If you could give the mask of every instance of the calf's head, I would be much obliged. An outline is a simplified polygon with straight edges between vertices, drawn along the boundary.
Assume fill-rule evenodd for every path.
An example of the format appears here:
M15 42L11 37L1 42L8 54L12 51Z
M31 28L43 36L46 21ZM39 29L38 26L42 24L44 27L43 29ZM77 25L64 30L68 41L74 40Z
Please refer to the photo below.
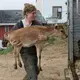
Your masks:
M55 25L54 28L54 34L58 36L60 36L66 38L69 36L67 35L63 26L64 25Z

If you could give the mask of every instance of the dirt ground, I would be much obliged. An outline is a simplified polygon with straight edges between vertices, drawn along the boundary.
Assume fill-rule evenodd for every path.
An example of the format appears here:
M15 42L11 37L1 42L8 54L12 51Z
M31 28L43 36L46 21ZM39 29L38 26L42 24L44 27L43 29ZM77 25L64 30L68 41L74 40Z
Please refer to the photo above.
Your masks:
M56 42L54 42L56 43L52 45L52 44L44 48L42 52L42 67L43 71L39 74L39 80L65 80L64 75L64 68L68 67L67 66L68 51L67 48L67 41L65 40L61 40ZM8 54L6 55L0 55L0 80L23 80L23 76L24 77L26 73L24 69L24 65L22 68L18 68L16 71L13 66L14 62L14 59L12 54Z

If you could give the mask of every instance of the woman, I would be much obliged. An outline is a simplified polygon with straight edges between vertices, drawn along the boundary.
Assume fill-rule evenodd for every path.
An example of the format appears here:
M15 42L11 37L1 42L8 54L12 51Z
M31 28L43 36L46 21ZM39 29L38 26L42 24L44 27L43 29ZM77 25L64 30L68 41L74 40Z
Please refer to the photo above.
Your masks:
M25 70L27 74L26 77L22 80L37 80L37 76L39 72L38 73L37 62L37 58L36 47L34 46L30 47L29 48L27 47L23 47L20 52L21 53L21 57L23 61ZM39 22L35 20L36 14L36 10L35 6L31 5L33 4L26 3L25 5L24 3L23 16L24 14L24 19L18 22L12 29L13 30L18 29L24 27L30 27L32 25L41 25L41 23L39 23Z

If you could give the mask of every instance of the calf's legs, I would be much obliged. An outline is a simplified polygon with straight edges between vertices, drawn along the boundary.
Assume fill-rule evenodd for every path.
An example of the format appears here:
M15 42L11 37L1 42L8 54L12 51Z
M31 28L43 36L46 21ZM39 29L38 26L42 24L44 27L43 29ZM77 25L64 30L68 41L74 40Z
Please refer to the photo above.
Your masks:
M15 69L17 69L17 65L18 63L19 67L22 67L22 64L20 58L20 53L19 55L21 47L15 47L14 45L14 53L13 51L15 61L14 66Z

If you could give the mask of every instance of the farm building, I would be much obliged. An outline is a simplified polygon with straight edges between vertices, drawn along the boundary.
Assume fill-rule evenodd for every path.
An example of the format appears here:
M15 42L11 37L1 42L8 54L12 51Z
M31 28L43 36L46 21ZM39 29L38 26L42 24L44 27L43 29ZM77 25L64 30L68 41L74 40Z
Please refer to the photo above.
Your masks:
M67 22L67 5L66 4L67 0L36 0L36 6L39 11L40 9L40 11L44 17L48 24L60 23L64 23Z
M0 10L0 41L3 37L4 33L10 30L18 21L22 19L22 11L20 10Z

